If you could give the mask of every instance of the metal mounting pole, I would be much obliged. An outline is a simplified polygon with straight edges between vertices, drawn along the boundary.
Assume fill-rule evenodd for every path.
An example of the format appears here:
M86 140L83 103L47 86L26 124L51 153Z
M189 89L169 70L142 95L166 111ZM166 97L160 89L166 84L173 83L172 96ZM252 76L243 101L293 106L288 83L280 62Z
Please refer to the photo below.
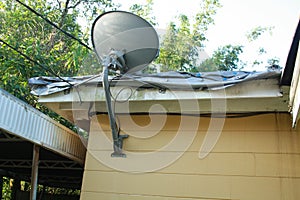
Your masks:
M39 146L35 144L34 143L33 150L32 166L31 179L31 187L30 196L30 200L36 200L37 196L38 177L38 173L39 157L40 146Z
M109 90L108 73L109 70L107 66L105 66L103 70L103 85L105 92L106 101L106 105L109 117L110 125L112 133L113 143L114 152L110 155L113 157L127 157L125 156L127 155L122 152L123 140L124 139L128 137L128 135L120 135L118 132L118 128L116 122L114 113L112 110L111 99Z

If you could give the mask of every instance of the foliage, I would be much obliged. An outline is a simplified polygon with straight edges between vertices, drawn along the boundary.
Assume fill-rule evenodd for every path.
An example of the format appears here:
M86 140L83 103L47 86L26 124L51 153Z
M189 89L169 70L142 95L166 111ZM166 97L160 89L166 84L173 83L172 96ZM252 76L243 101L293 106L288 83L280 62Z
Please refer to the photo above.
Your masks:
M178 29L174 23L170 23L160 49L160 55L156 62L163 64L162 71L175 70L187 71L190 66L192 66L192 62L191 58L195 52L191 49L193 48L192 42L193 43L190 30L190 24L187 16L183 15L179 16L180 23L180 27Z
M224 45L226 46L219 47L213 54L213 63L215 63L218 68L218 70L223 71L231 71L237 69L241 69L241 62L239 56L243 51L243 46L239 45Z
M268 66L265 67L269 70L280 70L283 68L279 66L279 58L275 57L267 60Z
M129 8L130 12L134 13L139 16L143 17L145 19L151 24L154 26L158 24L156 20L156 17L152 15L153 9L153 0L146 0L146 4L134 4Z
M214 23L214 17L216 14L218 9L222 7L219 0L202 0L200 4L199 12L196 14L195 18L195 22L193 25L193 40L195 43L195 48L202 47L204 47L204 41L207 41L206 34L208 30L209 25L215 24Z
M267 64L268 62L269 66L278 65L279 63L279 58L275 57L275 58L268 59Z
M0 1L0 38L41 65L45 66L48 70L43 69L38 65L30 61L0 42L1 47L0 50L0 74L1 78L0 87L28 103L58 120L67 123L67 122L46 108L37 103L36 97L30 95L30 91L27 80L32 77L39 76L54 76L49 71L60 76L74 76L80 68L82 62L89 51L86 47L82 46L79 42L69 37L55 28L44 20L16 1L6 0ZM89 37L78 22L77 19L82 16L92 18L106 9L112 9L113 3L109 0L59 0L55 1L39 0L23 0L24 3L55 24L60 28L82 41L87 42Z
M29 193L31 189L31 187L30 182L22 181L17 180L19 179L12 179L7 177L3 177L2 199L3 200L8 200L12 199L14 194L13 189L14 186L12 185L16 184L16 181L19 181L17 182L18 186L17 189L21 191ZM50 187L48 186L38 185L37 191L39 196L47 194L56 195L78 196L80 195L80 190L76 189L62 188Z
M274 28L274 26L265 27L259 26L258 26L248 31L250 32L247 32L246 36L249 42L255 42L253 41L259 42L260 37L266 34L271 35ZM264 62L259 58L268 52L267 51L264 47L259 46L257 52L257 59L254 60L252 64L252 66L258 65L262 65ZM271 68L276 65L278 69L281 67L278 67L279 62L279 58L275 57L267 60L267 64L268 64L267 68Z
M28 79L32 77L41 76L53 76L52 72L60 76L74 76L78 71L86 55L89 55L89 50L77 41L69 37L55 28L46 21L29 10L16 1L6 0L0 1L0 39L17 49L13 50L8 46L1 42L0 55L0 74L1 78L0 87L17 97L25 101L68 127L73 128L70 122L38 103L36 97L30 94L30 89L28 85ZM58 0L54 1L40 0L23 0L21 1L30 7L65 31L82 41L87 43L89 35L85 34L88 31L77 22L80 17L85 17L87 22L106 9L114 9L114 4L109 0ZM12 194L10 183L11 179L4 177L2 194L4 199L10 199ZM56 193L69 193L71 190L63 189L55 189ZM17 51L26 55L32 60L36 61L35 63L20 55ZM43 69L40 65L45 66L48 70ZM72 192L78 194L78 190ZM54 189L47 188L53 192Z
M213 16L216 14L217 9L221 7L221 5L218 0L205 0L201 1L199 11L195 16L193 25L191 24L189 18L185 15L178 15L179 23L178 27L174 22L170 22L170 23L164 36L163 37L163 41L160 48L160 55L157 60L157 63L163 64L164 68L163 71L174 70L194 71L199 51L204 47L204 42L207 41L206 35L209 25L213 24L214 22Z
M214 59L212 58L208 58L201 62L201 64L197 67L196 71L204 72L217 71L219 70L217 65L216 64Z
M6 177L3 177L3 181L2 196L2 200L10 200L10 199L12 192L10 185L10 179Z
M261 35L265 33L270 33L268 34L272 35L272 30L274 29L273 25L272 27L266 27L258 26L254 28L249 31L246 35L247 38L249 42L251 42L258 39Z
M214 52L212 56L212 58L210 58L201 63L201 65L197 68L201 71L205 71L208 69L209 65L211 66L211 70L225 70L223 71L239 70L243 69L246 63L245 63L240 59L240 55L243 53L244 47L245 46L239 45L226 45L220 47L216 50ZM259 39L263 34L268 33L271 35L274 27L263 27L259 26L250 30L246 35L247 38L249 42L253 42ZM252 62L252 66L259 65L263 64L264 62L258 58L263 55L267 53L267 52L265 48L260 46L257 51L257 58L253 61ZM273 58L268 60L268 65L274 68L275 67L273 66L278 67L279 62L279 58Z
M186 15L180 14L177 18L178 22L171 21L168 26L165 33L162 37L162 41L160 47L160 54L156 61L156 66L160 66L160 71L178 70L183 71L203 71L226 70L241 70L249 62L244 62L239 58L243 52L244 48L242 45L228 45L222 46L215 50L211 58L203 61L199 65L199 52L204 49L205 43L208 39L206 34L210 25L214 24L214 17L221 6L219 0L204 0L200 2L199 11L191 21ZM133 12L148 20L154 25L156 25L156 19L152 15L153 0L147 0L145 5L135 4L129 9ZM247 32L246 37L250 43L259 39L263 35L267 34L272 35L273 26L266 27L258 26ZM259 46L257 53L257 58L253 61L251 61L252 66L261 65L265 62L261 61L261 56L267 53L266 48ZM278 63L278 58L273 58L268 61L269 66L273 66L272 62L279 64ZM155 70L149 68L144 71L150 73L157 70Z

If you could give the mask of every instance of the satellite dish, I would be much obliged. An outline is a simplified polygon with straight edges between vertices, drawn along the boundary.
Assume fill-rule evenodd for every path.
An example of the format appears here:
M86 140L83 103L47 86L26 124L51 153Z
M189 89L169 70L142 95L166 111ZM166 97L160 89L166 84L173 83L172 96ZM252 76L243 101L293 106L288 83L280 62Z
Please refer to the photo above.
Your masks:
M92 43L96 53L102 61L109 56L117 58L121 66L118 67L122 74L129 72L129 73L138 71L143 69L157 57L159 53L159 41L157 33L150 23L144 19L132 13L121 11L110 11L112 12L107 12L99 16L94 22L92 28Z
M123 141L129 135L120 135L120 131L118 131L115 115L112 108L110 89L108 78L108 74L109 70L120 71L121 74L136 72L143 69L158 56L159 48L159 43L158 36L152 25L142 18L134 14L122 11L110 11L112 12L107 12L99 16L94 22L92 28L92 44L97 55L102 63L103 67L102 82L105 93L107 110L109 118L112 135L114 152L110 155L113 157L127 157L122 151ZM93 79L98 76L96 75L87 81Z

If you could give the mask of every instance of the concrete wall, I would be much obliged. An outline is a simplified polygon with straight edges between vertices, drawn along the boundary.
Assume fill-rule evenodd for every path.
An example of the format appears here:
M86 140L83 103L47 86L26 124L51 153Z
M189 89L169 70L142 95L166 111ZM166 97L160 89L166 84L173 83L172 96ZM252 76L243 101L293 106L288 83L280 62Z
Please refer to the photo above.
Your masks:
M293 200L300 199L300 138L299 131L291 129L291 119L289 114L264 114L255 116L232 118L226 118L220 137L217 138L219 132L218 124L222 124L222 119L210 119L209 117L167 116L153 115L151 121L148 116L120 116L121 127L130 137L124 141L124 150L129 151L126 158L110 158L112 146L105 143L105 136L110 137L108 118L104 114L94 118L91 127L81 196L81 200L121 200L125 199L132 200L142 199L149 200L170 200L189 199L222 200L226 199L257 200ZM199 150L207 133L213 140L217 139L214 148L203 158L199 159ZM191 144L186 151L182 150L185 142L191 140ZM177 144L169 148L163 148L177 140Z

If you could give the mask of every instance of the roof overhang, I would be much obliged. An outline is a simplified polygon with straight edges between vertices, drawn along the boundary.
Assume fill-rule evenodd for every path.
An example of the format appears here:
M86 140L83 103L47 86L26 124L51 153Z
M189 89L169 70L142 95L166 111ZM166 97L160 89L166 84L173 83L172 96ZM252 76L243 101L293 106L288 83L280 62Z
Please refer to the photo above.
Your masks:
M297 56L295 60L295 64L293 73L291 85L290 90L290 97L289 102L290 112L292 113L293 119L293 126L294 128L297 124L300 118L300 77L300 47L299 45ZM299 41L298 42L299 44Z
M196 115L216 113L243 113L266 112L288 112L288 95L289 87L281 87L279 84L279 76L271 78L246 81L229 87L217 88L210 90L199 90L167 89L163 90L158 88L136 88L120 86L111 87L112 96L118 100L114 105L116 113L125 114L153 113L160 114L187 114ZM80 87L71 89L67 92L63 91L44 96L40 96L39 101L72 122L88 120L91 112L106 113L106 107L105 94L101 85L81 85Z
M293 127L297 127L296 126L300 118L300 113L299 109L300 105L300 82L299 80L300 72L300 25L300 19L294 35L294 36L288 56L284 70L282 74L280 85L290 86L289 99L289 111L291 112L293 119Z
M295 32L291 45L287 58L285 67L283 71L280 84L283 85L290 86L292 81L293 77L294 68L296 63L297 54L299 46L300 34L300 19L296 28Z

